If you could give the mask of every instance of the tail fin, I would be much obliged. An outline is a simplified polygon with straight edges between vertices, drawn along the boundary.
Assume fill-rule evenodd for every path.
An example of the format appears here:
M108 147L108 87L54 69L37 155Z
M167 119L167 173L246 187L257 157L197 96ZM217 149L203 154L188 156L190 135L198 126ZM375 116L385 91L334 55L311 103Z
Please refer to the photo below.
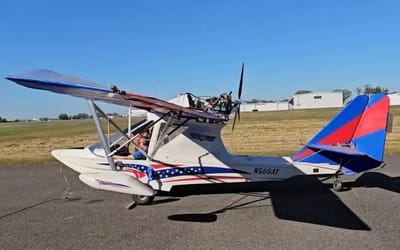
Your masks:
M342 164L342 171L346 174L353 174L377 167L382 164L383 160L386 133L387 119L389 107L389 98L385 94L359 95L350 103L302 148L292 157L293 161L316 163Z

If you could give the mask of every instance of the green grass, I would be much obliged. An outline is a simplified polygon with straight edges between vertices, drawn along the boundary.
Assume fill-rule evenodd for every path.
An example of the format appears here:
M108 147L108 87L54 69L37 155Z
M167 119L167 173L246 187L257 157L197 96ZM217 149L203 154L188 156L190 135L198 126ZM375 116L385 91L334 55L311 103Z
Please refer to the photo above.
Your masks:
M72 135L89 133L95 131L92 120L76 120L72 121L55 121L41 122L37 121L33 122L18 122L0 123L0 142L3 142L13 140L24 140L28 139L44 137L48 137L64 135Z
M52 121L40 122L18 122L0 123L0 164L4 165L17 164L40 164L48 162L56 162L50 155L51 150L60 148L81 147L94 143L99 139L92 119L85 120ZM119 119L115 121L121 126L125 126L127 123L126 119ZM102 121L104 130L108 130L106 121ZM113 133L115 130L111 130Z
M0 142L12 140L23 140L27 139L47 137L68 136L84 135L97 132L92 119L85 119L83 120L64 120L40 122L41 121L23 122L16 122L0 123ZM125 126L127 124L126 119L121 118L116 120L117 124L121 126ZM107 125L106 121L102 121L102 125L104 129L107 129Z

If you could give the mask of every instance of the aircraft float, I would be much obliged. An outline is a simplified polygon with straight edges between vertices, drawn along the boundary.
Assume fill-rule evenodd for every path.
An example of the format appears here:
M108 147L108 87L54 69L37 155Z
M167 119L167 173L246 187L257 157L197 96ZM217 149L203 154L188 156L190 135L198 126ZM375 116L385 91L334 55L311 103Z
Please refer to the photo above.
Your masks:
M185 94L170 102L125 91L113 85L104 85L47 70L37 70L9 76L5 78L26 87L79 97L87 100L100 139L99 143L79 149L59 149L52 151L52 155L62 163L79 173L79 179L92 188L129 194L137 204L150 204L158 191L170 191L174 186L185 185L218 183L281 181L299 175L329 176L333 178L333 190L342 191L341 175L352 175L384 165L384 152L389 104L388 96L382 94L366 95L358 95L305 145L298 152L291 156L251 156L231 155L226 149L221 139L221 130L226 124L230 116L234 116L233 127L240 114L240 100L242 89L244 64L242 66L238 95L239 100L232 102L231 93L223 95L213 100L198 98L190 94ZM95 102L103 102L141 109L148 111L146 119L122 129L110 119L111 124L119 131L114 134L106 137L99 117L109 118ZM137 146L134 141L142 132L151 130L148 151L141 151L145 156L145 160L129 159L116 159L112 157L130 144Z

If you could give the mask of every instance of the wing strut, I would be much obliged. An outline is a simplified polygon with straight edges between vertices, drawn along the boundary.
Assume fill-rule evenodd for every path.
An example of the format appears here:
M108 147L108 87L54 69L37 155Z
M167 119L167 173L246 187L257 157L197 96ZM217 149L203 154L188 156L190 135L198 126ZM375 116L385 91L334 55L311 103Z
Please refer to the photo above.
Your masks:
M97 112L99 110L92 100L87 100L88 102L89 108L91 112L96 128L100 138L100 140L105 151L105 155L110 166L112 170L117 171L115 164L112 157L110 155L110 149L106 138L104 134L102 126L99 118Z
M130 139L130 137L125 133L123 131L112 119L108 118L107 114L102 110L94 103L93 104L97 112L99 112L104 118L108 120L108 122L112 124L126 139ZM130 127L129 128L130 130Z
M161 144L164 139L164 137L167 133L168 127L174 122L175 118L173 116L169 116L167 121L163 129L158 136L158 139L154 148L152 152L152 156L156 153L159 148Z

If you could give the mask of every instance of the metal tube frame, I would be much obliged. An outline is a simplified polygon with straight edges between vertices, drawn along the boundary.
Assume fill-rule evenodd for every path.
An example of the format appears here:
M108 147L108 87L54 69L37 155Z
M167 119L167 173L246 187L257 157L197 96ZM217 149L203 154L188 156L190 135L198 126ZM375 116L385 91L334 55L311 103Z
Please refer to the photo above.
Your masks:
M96 129L98 133L105 152L105 156L112 170L117 171L117 169L113 159L110 155L110 149L101 124L97 111L99 111L99 108L95 105L93 101L89 100L87 100L88 102L89 108L93 118L94 124L95 122Z

